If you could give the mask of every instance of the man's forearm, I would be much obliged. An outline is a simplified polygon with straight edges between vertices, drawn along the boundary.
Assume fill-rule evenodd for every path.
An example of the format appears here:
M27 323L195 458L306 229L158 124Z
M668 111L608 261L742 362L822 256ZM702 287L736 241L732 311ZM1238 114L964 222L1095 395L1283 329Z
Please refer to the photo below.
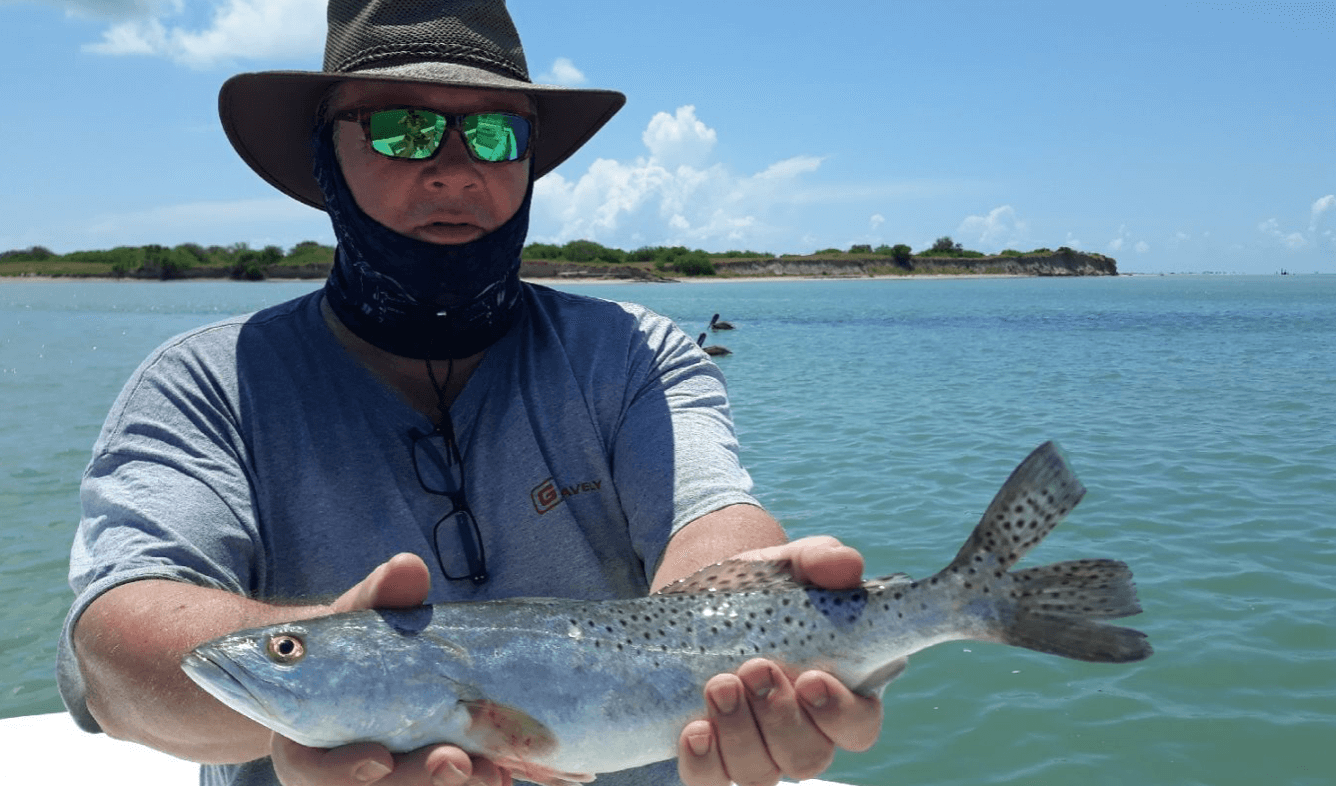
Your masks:
M224 706L189 680L179 666L181 657L199 643L238 629L321 615L330 611L326 606L273 606L221 591L173 581L145 580L119 585L96 599L81 616L74 631L74 647L86 682L88 709L108 735L138 742L180 757L209 764L249 761L269 754L270 731Z

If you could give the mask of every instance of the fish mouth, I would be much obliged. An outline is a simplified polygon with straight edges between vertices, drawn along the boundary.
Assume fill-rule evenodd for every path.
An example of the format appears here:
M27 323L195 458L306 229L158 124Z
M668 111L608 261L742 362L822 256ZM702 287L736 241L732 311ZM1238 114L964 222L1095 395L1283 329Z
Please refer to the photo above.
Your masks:
M182 659L181 667L187 676L209 694L230 708L263 725L269 726L272 722L265 711L265 704L233 670L239 668L228 659L211 657L208 652L197 649L189 653Z

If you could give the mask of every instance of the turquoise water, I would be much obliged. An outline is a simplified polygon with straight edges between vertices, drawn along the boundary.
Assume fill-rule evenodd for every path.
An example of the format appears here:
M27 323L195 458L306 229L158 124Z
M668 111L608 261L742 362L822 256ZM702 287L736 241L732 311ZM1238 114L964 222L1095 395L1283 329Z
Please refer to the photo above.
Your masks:
M763 500L795 534L833 533L865 552L871 573L931 574L949 561L1012 466L1044 439L1060 440L1089 491L1082 505L1025 561L1027 565L1089 556L1122 558L1134 567L1146 613L1127 621L1149 633L1158 653L1130 666L1091 665L992 645L953 642L922 653L886 695L886 733L871 753L841 755L828 777L853 783L1327 784L1333 769L1329 746L1336 737L1336 603L1336 402L1336 277L1121 277L1098 279L759 282L667 285L583 285L565 289L645 303L697 334L716 311L739 327L710 337L735 351L722 359L748 464ZM128 373L160 340L206 321L271 304L312 289L310 284L0 282L0 706L0 717L59 710L51 675L54 640L69 597L64 581L67 544L78 514L77 483L102 418Z

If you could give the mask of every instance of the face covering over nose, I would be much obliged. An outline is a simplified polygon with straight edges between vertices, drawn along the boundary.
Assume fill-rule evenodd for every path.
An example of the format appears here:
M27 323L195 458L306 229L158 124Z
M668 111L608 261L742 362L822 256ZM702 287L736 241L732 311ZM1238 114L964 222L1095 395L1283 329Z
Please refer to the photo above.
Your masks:
M325 298L342 323L358 337L385 351L402 357L437 360L460 359L476 354L499 340L522 314L522 303L519 271L533 191L532 178L521 206L505 224L472 242L455 245L432 244L402 235L373 220L355 203L335 156L332 123L323 123L313 131L314 169L338 243L334 265L324 289Z

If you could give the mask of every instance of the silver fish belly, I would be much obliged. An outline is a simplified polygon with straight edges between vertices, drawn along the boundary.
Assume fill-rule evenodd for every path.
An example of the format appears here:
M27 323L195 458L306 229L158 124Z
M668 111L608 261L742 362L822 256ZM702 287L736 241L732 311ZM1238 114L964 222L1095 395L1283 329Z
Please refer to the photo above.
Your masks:
M1045 442L1012 473L955 559L939 573L917 583L900 574L870 580L854 590L832 591L798 584L785 563L730 561L703 570L647 598L596 602L555 599L518 599L348 613L243 631L203 644L183 659L183 669L201 687L242 714L305 745L328 747L371 740L400 751L444 741L493 759L523 778L550 782L590 780L594 775L673 758L682 726L704 714L703 687L708 679L756 657L770 658L789 670L824 669L861 694L876 694L903 669L906 656L941 642L966 639L1007 644L1086 661L1119 663L1144 659L1153 652L1143 633L1102 622L1140 612L1128 567L1111 559L1087 559L1015 571L1011 567L1054 528L1085 493L1056 445Z

